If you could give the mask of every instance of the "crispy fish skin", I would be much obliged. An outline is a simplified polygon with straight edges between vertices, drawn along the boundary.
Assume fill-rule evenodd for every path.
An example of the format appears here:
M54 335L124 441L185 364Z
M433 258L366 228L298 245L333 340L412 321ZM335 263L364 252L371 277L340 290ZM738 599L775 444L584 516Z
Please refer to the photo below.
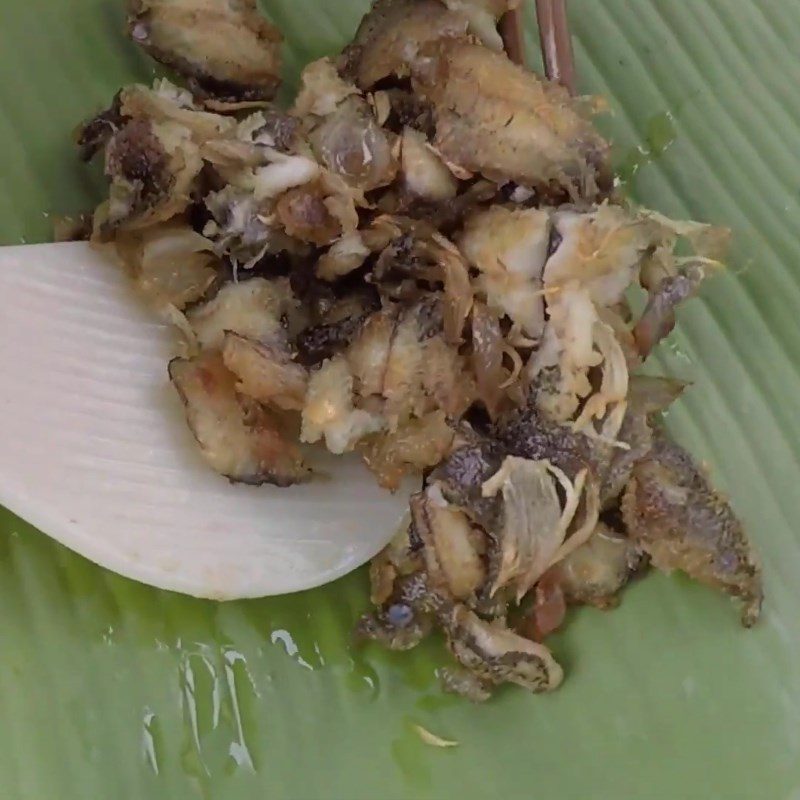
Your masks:
M484 497L483 492L483 485L499 470L506 455L506 451L495 443L488 440L482 440L455 449L431 474L430 480L438 482L447 501L465 509L473 520L487 530L493 530L501 517L501 501L496 497Z
M169 365L169 376L184 406L188 424L206 461L218 472L233 482L255 485L270 484L283 487L307 480L311 474L303 462L298 447L280 432L281 426L272 414L263 406L237 393L235 376L227 370L218 351L207 351L192 359L175 358Z
M187 77L201 94L229 101L272 99L280 82L280 46L282 39L280 32L261 15L254 0L128 0L127 29L132 39L158 61Z
M636 464L622 499L622 515L630 536L650 557L654 565L665 572L680 568L691 577L743 601L742 623L749 628L759 619L763 596L761 568L743 529L727 500L712 488L686 451L658 431L650 453Z
M468 171L480 173L497 182L513 181L530 186L561 186L577 197L592 199L599 194L597 181L607 159L608 145L580 112L564 88L546 81L513 63L505 55L469 41L447 39L434 43L414 67L415 88L434 105L436 132L434 144L447 160Z
M430 586L424 573L417 573L404 580L402 591L403 601L424 613L432 613L448 639L448 646L458 662L476 676L487 687L508 682L517 684L534 692L552 691L560 685L563 679L563 670L555 660L547 647L517 634L511 630L499 619L488 622L464 605L453 600Z
M101 241L112 239L115 232L122 230L134 230L165 222L186 209L190 202L190 194L203 165L198 151L185 134L174 126L155 123L143 118L129 120L110 137L105 148L105 172L111 183L109 199L98 208L94 217L94 236Z
M433 620L428 616L416 614L408 605L399 604L390 604L383 609L363 616L356 627L356 635L364 639L378 642L388 649L399 651L411 650L415 647L433 631Z
M308 382L308 374L305 368L294 361L283 336L277 336L271 341L257 341L228 330L225 334L222 350L223 361L228 369L238 377L237 391L267 405L290 411L299 411L303 408Z
M465 15L453 12L437 0L376 0L370 11L363 19L352 42L344 51L339 62L339 69L347 77L353 80L360 89L368 89L389 76L407 76L409 69L409 56L413 57L424 45L448 37L461 37L466 35L469 23Z
M549 421L537 408L532 400L526 407L515 411L498 421L492 432L494 437L512 455L533 460L546 459L562 470L572 479L584 468L595 469L593 448L588 438L578 433L574 433L566 426Z
M563 680L563 671L546 646L516 634L499 621L487 622L463 605L455 605L446 617L444 627L451 651L460 663L488 685L496 685L507 682L514 683L535 693L551 691L557 688Z
M588 541L569 555L553 569L553 575L569 603L591 605L604 609L616 607L619 592L642 566L643 556L635 542L600 522Z
M423 571L398 579L392 599L377 613L363 618L357 631L362 635L386 643L394 649L410 649L431 629L427 618L432 618L445 634L449 648L459 664L475 677L465 682L463 670L448 670L442 677L445 688L481 702L491 696L491 687L505 683L514 683L535 692L545 692L555 690L563 681L563 671L546 646L519 635L507 627L501 619L486 621L462 603L456 602L447 593L432 586L429 578Z
M169 159L158 136L149 122L141 119L128 122L112 140L107 153L107 173L111 176L139 185L138 198L133 205L134 211L146 208L168 193L175 181L175 177L168 169Z
M599 470L601 479L601 502L604 508L615 506L629 479L635 464L649 453L653 444L654 415L667 409L686 389L686 384L675 379L636 375L631 377L626 412L617 439L626 446L622 448L601 444L595 444L595 458L601 465Z

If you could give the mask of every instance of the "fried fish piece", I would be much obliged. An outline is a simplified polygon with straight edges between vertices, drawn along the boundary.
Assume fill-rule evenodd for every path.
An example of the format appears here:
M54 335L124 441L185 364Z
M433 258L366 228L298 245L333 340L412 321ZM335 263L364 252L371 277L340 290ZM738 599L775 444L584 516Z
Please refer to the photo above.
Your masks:
M464 37L467 33L469 21L466 15L452 11L437 0L376 0L370 11L363 19L352 42L343 52L339 65L340 71L362 89L370 89L381 80L390 76L408 77L409 63L425 44L449 37Z
M568 602L578 604L586 604L605 609L614 607L618 602L617 595L642 565L643 557L636 543L600 521L589 540L553 568L553 575Z
M128 0L127 25L129 36L155 59L185 76L200 95L229 102L265 100L273 97L280 82L281 48L282 37L279 31L259 13L255 0Z
M486 530L494 530L502 512L502 502L497 496L484 496L483 486L500 468L507 453L499 444L485 439L479 439L455 449L431 474L430 481L438 484L445 499L449 502L466 510L471 519Z
M414 86L434 107L436 133L434 144L448 161L467 171L481 174L501 184L510 181L533 187L559 186L574 197L591 200L599 196L609 147L564 88L544 80L512 62L503 54L469 41L446 39L433 44L413 65Z
M105 146L112 136L124 123L125 119L122 113L122 103L121 99L122 91L119 91L114 97L109 107L79 126L75 134L75 138L81 160L86 162L91 161L98 152Z
M433 631L432 617L415 613L411 607L402 603L391 603L384 608L362 617L356 628L356 635L365 639L376 641L391 650L402 651L413 649Z
M617 439L625 447L620 447L601 442L594 442L594 461L598 462L601 481L600 498L604 508L616 506L636 463L648 454L653 444L653 427L656 415L667 410L686 388L687 384L674 379L640 375L634 375L630 378L626 412Z
M682 570L691 577L743 601L742 623L749 628L759 618L763 595L761 567L742 526L726 499L713 488L685 450L668 439L663 431L654 433L654 445L650 453L636 464L622 500L621 509L629 535L661 571Z
M265 404L286 410L301 411L304 405L308 381L307 370L293 360L285 337L279 334L269 341L257 341L228 330L225 335L222 351L224 363L238 378L237 390L243 394Z
M94 216L94 237L101 240L109 240L118 230L137 230L165 221L182 212L189 206L192 189L203 165L198 148L192 141L188 131L171 122L152 122L142 117L129 120L110 137L105 148L105 172L111 182L108 200L99 206Z
M563 680L563 669L555 660L547 647L524 637L512 631L499 619L488 623L463 605L456 604L445 618L444 626L451 651L460 663L489 686L507 682L516 684L534 692L545 692L555 690Z
M493 436L513 455L532 460L546 459L563 471L572 480L584 468L596 473L595 454L593 444L586 436L574 432L567 426L550 421L539 411L532 397L526 407L515 410L498 421L492 432Z
M213 243L182 222L167 222L138 231L117 234L115 241L117 254L126 265L137 286L147 298L157 306L166 303L182 310L189 304L202 300L218 281L217 258L212 252Z
M470 264L480 271L480 286L485 291L490 309L498 316L505 314L522 329L527 336L537 338L541 336L545 325L545 312L541 276L547 259L551 228L549 211L542 209L511 209L500 205L476 211L467 218L459 242L459 246Z
M422 551L430 584L443 590L456 600L466 601L478 591L486 578L486 570L482 553L484 549L483 534L471 524L466 514L461 509L446 503L437 485L433 484L424 491L412 496L411 509L413 524L423 544Z
M515 633L501 620L486 621L462 603L456 602L446 592L432 586L425 572L419 571L397 581L394 595L382 611L363 620L359 629L363 634L391 644L398 649L406 649L419 642L418 633L430 630L426 619L431 618L444 632L450 649L456 659L474 678L467 680L461 670L449 671L441 677L446 689L464 694L474 700L487 700L493 687L507 682L516 684L535 692L553 691L563 681L563 669L555 660L547 647ZM399 632L405 629L411 630L408 639Z
M198 443L203 456L212 468L232 481L255 485L268 484L287 486L309 479L310 473L303 461L298 447L280 432L286 427L262 405L237 393L235 375L226 368L220 354L215 351L207 351L192 359L175 358L169 365L169 375L184 405L188 424Z
M193 307L187 313L187 318L201 347L208 349L218 349L222 347L227 332L234 332L255 341L273 342L284 333L284 321L297 312L297 302L290 288L288 279L280 278L269 280L259 277L226 284L209 300Z
M379 433L367 439L361 447L362 457L380 485L393 491L399 488L405 474L418 474L427 469L436 465L449 450L455 433L447 423L445 415L442 411L435 411L418 418L409 419L400 424L395 431Z

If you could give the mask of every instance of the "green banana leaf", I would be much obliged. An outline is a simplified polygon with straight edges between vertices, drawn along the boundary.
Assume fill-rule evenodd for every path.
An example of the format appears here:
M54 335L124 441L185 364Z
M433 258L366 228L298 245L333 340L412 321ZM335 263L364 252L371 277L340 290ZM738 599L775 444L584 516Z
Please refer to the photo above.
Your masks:
M555 694L535 697L510 688L482 707L440 693L435 671L446 660L438 640L402 655L352 645L352 623L368 603L365 570L316 591L278 599L218 604L152 590L108 573L67 551L7 512L0 514L0 796L14 800L241 798L328 800L587 798L759 798L800 798L800 414L800 237L800 4L795 0L570 0L581 91L607 95L612 113L601 124L615 142L619 168L634 198L667 214L727 224L736 234L731 266L680 313L678 330L658 353L659 368L694 384L670 414L669 426L708 466L732 498L764 559L767 600L759 627L745 632L728 600L683 578L653 575L629 588L615 613L581 608L553 644L568 678ZM154 68L122 35L122 0L0 0L0 244L47 241L54 214L90 209L103 190L99 172L80 166L71 147L70 132L83 117L105 105L121 83L151 78ZM264 0L264 8L286 35L287 92L305 61L339 49L368 5L366 0ZM446 750L423 743L416 725L459 744ZM535 23L528 9L528 50L536 51Z

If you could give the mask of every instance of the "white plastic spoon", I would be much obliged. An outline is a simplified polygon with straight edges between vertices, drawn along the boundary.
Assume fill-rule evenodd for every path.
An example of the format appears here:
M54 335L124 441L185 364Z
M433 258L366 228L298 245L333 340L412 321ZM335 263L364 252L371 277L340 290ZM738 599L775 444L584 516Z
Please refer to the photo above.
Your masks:
M173 334L138 301L122 271L84 243L0 248L0 503L62 543L110 570L155 586L202 597L228 599L279 594L317 586L345 574L371 558L391 538L407 506L407 493L392 495L379 489L357 459L331 458L322 466L329 477L289 489L233 485L212 472L201 460L167 376L167 363L172 354Z

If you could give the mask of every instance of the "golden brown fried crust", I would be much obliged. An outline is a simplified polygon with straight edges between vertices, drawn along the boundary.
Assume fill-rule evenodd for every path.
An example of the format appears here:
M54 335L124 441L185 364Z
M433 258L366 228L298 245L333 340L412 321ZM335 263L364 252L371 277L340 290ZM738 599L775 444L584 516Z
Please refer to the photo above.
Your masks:
M307 185L290 190L279 199L276 208L277 215L289 235L306 242L321 246L332 243L342 232L341 224L330 212L324 202L325 197L324 192L314 185Z
M204 457L212 467L232 481L255 485L268 484L284 487L309 479L309 472L303 463L298 447L280 433L281 426L275 416L257 402L238 394L236 387L236 377L225 367L219 354L209 351L193 359L175 358L169 365L169 375L185 407L188 423Z
M272 342L258 342L228 330L224 337L222 354L225 366L238 377L237 391L255 400L281 409L299 411L303 408L308 380L308 375L304 367L294 362L284 338L277 335Z
M561 186L578 198L592 199L598 196L598 165L605 161L609 146L581 114L563 87L546 82L512 62L504 55L467 41L443 40L430 47L414 68L415 86L434 105L436 126L435 144L446 158L463 168L501 182L511 180L536 187Z
M344 50L339 63L340 72L362 89L368 89L388 77L393 76L406 77L409 73L408 54L420 50L425 44L449 37L461 37L466 35L468 26L466 16L449 11L445 5L437 0L377 0L370 11L364 18L351 44Z
M107 170L110 174L141 185L140 199L143 204L154 198L167 193L173 179L168 170L168 158L158 138L152 130L150 122L144 119L136 119L127 123L111 141L107 154Z
M127 28L129 36L155 59L189 79L193 89L201 96L229 102L267 100L273 97L280 83L280 46L282 38L278 30L261 15L254 0L195 0L194 4L169 0L128 0Z
M740 523L726 499L711 488L706 477L699 471L685 451L659 434L653 450L635 466L622 500L623 517L630 536L651 558L654 565L666 572L679 568L693 578L743 600L742 623L747 626L753 625L759 617L763 593L761 581L761 570Z

